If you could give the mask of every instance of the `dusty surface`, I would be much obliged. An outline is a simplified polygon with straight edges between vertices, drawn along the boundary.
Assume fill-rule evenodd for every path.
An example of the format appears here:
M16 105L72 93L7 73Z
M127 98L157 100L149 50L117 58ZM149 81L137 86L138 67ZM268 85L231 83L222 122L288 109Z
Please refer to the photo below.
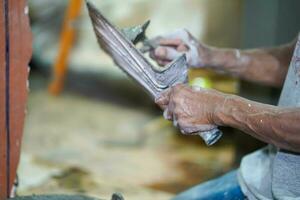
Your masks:
M97 200L99 199L87 197L86 196L74 195L34 195L32 196L17 197L10 199L13 200Z
M161 117L161 113L144 93L130 81L126 77L119 69L112 65L111 59L99 49L85 8L83 8L82 18L75 24L78 28L79 37L69 62L72 73L68 74L67 86L62 95L58 97L52 97L47 92L47 78L40 74L32 73L30 79L31 90L29 97L19 175L20 180L19 193L24 195L58 193L72 194L77 193L102 198L109 199L113 192L122 192L126 200L143 199L154 199L161 200L168 199L177 193L193 185L219 175L231 169L234 162L234 146L232 139L233 134L226 134L219 143L209 148L204 145L201 139L196 136L190 137L184 137L166 121ZM152 20L148 36L154 36L165 33L184 27L188 29L202 41L212 45L231 47L238 46L240 10L241 0L232 0L221 5L219 1L193 0L189 5L183 0L150 1L120 0L112 1L96 1L109 19L120 27L142 23L148 19ZM31 6L30 13L34 16L32 21L34 38L34 60L40 63L39 68L46 68L50 66L57 54L57 41L63 10L62 1L33 0L29 1L42 7ZM249 141L243 135L241 141ZM217 88L224 87L223 81ZM233 26L229 27L227 22L231 22ZM47 19L47 13L53 13ZM218 81L213 80L214 86ZM184 8L187 12L182 12Z
M125 78L116 79L112 77L100 75L94 76L70 74L67 83L67 88L60 97L51 97L46 90L46 79L41 74L31 73L31 91L29 97L28 107L23 144L23 151L19 173L20 183L19 194L73 193L87 194L100 198L109 198L113 192L121 192L128 199L168 199L175 194L195 184L228 171L232 167L234 160L234 147L226 137L218 144L209 148L204 145L201 139L196 136L184 137L168 122L163 119L160 112L142 91Z

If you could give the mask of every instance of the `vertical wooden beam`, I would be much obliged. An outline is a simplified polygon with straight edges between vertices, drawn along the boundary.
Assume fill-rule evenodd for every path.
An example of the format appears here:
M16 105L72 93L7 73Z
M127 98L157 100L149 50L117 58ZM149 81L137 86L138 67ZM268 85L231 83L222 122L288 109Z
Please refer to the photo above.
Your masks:
M25 111L27 96L28 65L31 55L32 50L31 43L31 35L29 23L27 1L25 0L4 0L0 2L2 10L0 20L0 41L4 40L0 48L0 132L0 182L0 200L5 199L9 196L16 176L16 172L19 160L22 135L25 115ZM4 13L4 27L3 24L3 17L2 13Z
M7 149L6 142L7 142L6 115L6 76L6 43L5 36L6 38L5 17L5 3L4 1L0 1L0 54L0 198L1 200L7 197L7 167L6 169L7 161L7 153L6 155Z
M10 131L10 138L9 142L10 150L10 167L9 186L11 187L15 181L16 175L16 171L18 166L20 153L21 144L25 115L27 97L28 85L28 76L29 68L28 64L30 60L32 52L32 38L29 21L27 0L9 0L9 31L10 35L9 39L10 47L10 53L9 82L10 86L9 97L9 109L10 117L9 121Z

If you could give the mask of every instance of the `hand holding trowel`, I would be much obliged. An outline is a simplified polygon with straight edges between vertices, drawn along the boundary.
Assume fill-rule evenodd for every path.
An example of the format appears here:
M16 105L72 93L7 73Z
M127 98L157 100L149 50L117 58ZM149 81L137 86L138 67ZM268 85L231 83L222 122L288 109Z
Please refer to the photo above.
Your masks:
M145 30L149 24L148 22L141 26L134 27L129 29L124 29L121 31L115 28L91 3L87 2L87 5L94 29L99 43L102 49L111 56L115 63L126 73L142 86L150 95L155 100L167 89L179 83L186 83L188 78L187 69L186 55L182 54L172 62L163 68L156 68L149 63L142 53L148 51L152 48L155 48L156 41L147 40L145 36ZM200 132L198 133L204 140L207 145L211 145L217 141L223 133L216 128L209 131ZM133 45L140 41L143 41L144 45L140 51Z

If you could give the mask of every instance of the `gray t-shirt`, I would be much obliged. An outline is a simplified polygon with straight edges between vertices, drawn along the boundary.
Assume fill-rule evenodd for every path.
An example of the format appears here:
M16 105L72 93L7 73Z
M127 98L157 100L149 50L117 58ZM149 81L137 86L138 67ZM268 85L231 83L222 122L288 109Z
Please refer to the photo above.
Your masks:
M267 200L271 199L288 200L300 199L300 154L290 152L278 149L275 147L270 145L266 147L248 155L243 158L240 167L238 177L242 190L249 200ZM291 62L281 95L278 106L289 107L300 107L300 34L298 39Z

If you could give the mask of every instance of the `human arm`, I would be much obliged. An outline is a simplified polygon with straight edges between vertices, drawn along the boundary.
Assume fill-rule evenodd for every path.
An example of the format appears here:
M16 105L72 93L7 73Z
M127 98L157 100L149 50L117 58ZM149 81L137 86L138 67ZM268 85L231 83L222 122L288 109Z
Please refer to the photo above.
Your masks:
M181 29L165 36L159 36L159 43L160 45L151 52L150 56L157 61L159 65L164 65L173 60L182 53L186 53L190 67L195 68L210 68L215 70L218 72L226 73L240 78L249 81L276 87L281 87L284 81L296 42L295 40L287 44L272 48L265 48L248 50L228 49L211 47L197 41L197 39L191 35L187 30Z
M281 87L284 82L295 45L296 41L287 44L272 48L266 48L246 50L230 49L226 49L210 48L210 54L209 67L217 71L221 71L248 81L276 87Z
M200 88L194 88L181 84L171 88L156 101L165 111L165 117L174 122L177 127L185 134L192 134L197 132L210 130L218 126L229 126L239 129L260 140L274 145L280 148L296 152L300 152L300 108L287 108L268 105L251 101L235 95L225 94L217 91Z

